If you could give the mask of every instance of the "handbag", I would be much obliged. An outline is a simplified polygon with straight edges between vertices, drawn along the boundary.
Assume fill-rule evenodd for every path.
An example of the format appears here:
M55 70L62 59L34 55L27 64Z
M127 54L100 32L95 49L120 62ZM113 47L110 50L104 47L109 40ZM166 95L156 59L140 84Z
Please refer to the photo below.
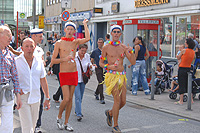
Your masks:
M87 84L89 80L92 73L89 67L89 64L87 67L87 71L84 73L82 65L80 59L77 57L79 61L81 68L83 80L84 84Z

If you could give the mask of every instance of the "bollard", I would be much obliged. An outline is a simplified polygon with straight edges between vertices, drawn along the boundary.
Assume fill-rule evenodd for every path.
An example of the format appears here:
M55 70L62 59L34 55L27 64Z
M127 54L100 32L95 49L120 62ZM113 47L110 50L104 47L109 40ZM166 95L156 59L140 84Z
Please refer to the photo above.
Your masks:
M187 110L191 110L191 101L192 87L192 75L189 71L188 74L188 95L187 106Z
M156 86L154 86L155 72L155 68L152 68L152 72L151 81L151 100L154 100L154 96L155 88L154 87Z

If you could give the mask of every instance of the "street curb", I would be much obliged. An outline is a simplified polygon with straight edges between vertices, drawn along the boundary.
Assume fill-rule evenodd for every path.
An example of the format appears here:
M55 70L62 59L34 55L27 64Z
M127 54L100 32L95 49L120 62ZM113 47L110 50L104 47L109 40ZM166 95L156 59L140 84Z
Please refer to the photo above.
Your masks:
M187 119L189 119L200 122L200 120L198 119L197 119L183 115L170 111L166 109L153 107L154 106L149 106L142 103L135 102L127 98L126 97L126 102L138 105L139 106L151 109L158 111L159 111L173 115L180 116L178 117L183 117ZM90 91L94 91L94 90L88 87L84 88ZM112 98L112 96L108 95L105 96ZM193 111L191 110L186 110L189 111ZM151 100L150 98L149 100Z

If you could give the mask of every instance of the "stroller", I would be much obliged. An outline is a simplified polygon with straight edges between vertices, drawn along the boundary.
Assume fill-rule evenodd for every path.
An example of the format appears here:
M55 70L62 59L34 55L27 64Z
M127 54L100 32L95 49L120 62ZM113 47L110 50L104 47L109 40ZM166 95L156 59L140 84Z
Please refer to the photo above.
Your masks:
M193 100L196 96L198 92L199 93L200 93L200 80L200 75L198 75L197 76L196 71L198 71L200 72L200 71L196 69L199 68L200 68L200 64L196 66L192 65L191 67L192 79L192 88ZM170 99L176 99L177 97L177 93L180 91L176 90L175 92L171 92L169 95ZM188 97L185 93L183 97L183 102L187 102ZM178 86L176 85L175 84L173 90ZM199 95L198 98L200 101L200 94ZM172 79L174 80L178 80L177 77L176 79Z
M165 63L165 62L161 60L157 60L156 63L156 68L157 66L157 65L161 65L162 70L164 74L162 75L156 75L156 76L155 92L154 93L156 94L160 94L166 90L164 89L169 89L171 84L171 79L173 72L173 67L178 63L175 61L171 60ZM168 65L171 64L173 65Z

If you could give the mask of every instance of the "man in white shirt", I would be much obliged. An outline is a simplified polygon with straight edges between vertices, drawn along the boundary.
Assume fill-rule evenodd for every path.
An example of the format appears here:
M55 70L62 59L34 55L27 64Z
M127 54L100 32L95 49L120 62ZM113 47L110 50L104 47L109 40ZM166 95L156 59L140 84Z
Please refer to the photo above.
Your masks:
M35 43L34 42L35 49L33 54L34 56L39 58L42 59L42 60L44 64L45 67L44 54L44 52L42 48L36 45L40 44L43 38L43 29L33 29L29 32L31 33L31 37ZM41 123L41 119L43 108L44 93L43 92L41 87L40 86L41 98L40 105L39 118L37 122L36 128L36 132L38 132L40 129ZM19 56L19 55L24 52L22 51L17 51L15 50L11 47L9 47L9 50L14 53L14 54Z
M23 53L16 57L16 65L19 76L19 82L21 91L22 107L19 111L20 121L21 121L22 133L33 133L35 128L38 117L39 112L40 100L40 83L41 85L46 97L46 99L44 103L44 107L48 110L50 107L50 100L48 87L46 77L46 73L43 62L42 60L33 54L35 47L34 42L32 39L28 38L23 41L23 43L22 47Z

